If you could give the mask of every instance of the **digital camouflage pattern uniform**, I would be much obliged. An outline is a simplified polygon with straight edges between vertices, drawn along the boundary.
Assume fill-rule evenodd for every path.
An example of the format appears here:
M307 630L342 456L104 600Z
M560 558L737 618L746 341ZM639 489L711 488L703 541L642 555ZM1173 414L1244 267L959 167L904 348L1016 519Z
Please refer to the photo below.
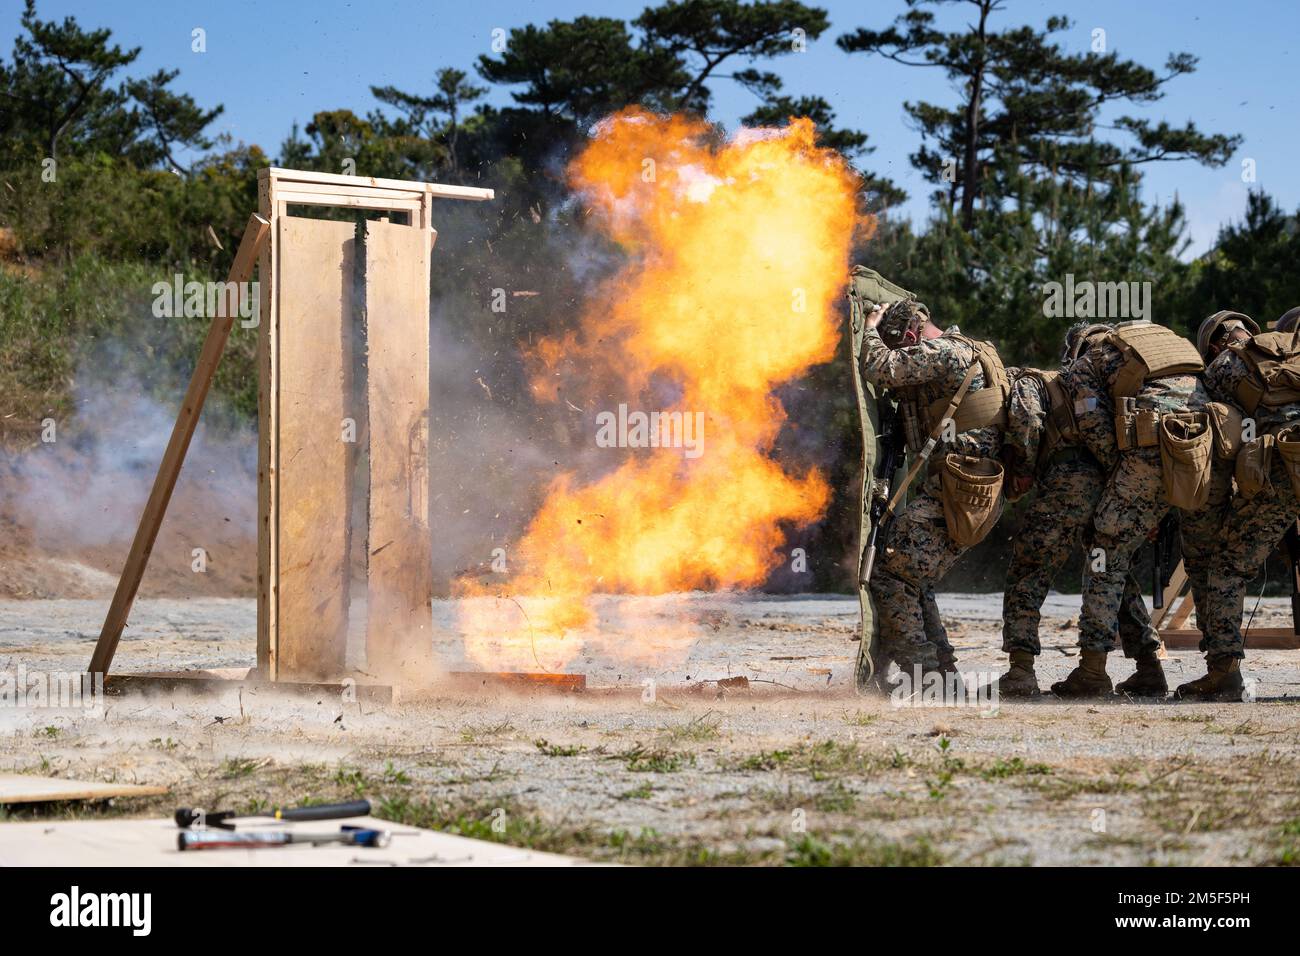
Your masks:
M1205 510L1190 518L1184 528L1184 549L1190 540L1202 543L1201 558L1193 586L1199 583L1202 593L1195 606L1202 637L1200 649L1208 655L1244 659L1244 643L1241 625L1247 586L1300 514L1300 507L1280 455L1274 452L1270 469L1271 486L1249 500L1220 493ZM1248 374L1247 365L1231 347L1220 353L1208 366L1202 380L1211 400L1236 405L1239 384ZM1274 432L1300 421L1300 402L1273 408L1260 405L1254 416L1256 436Z
M1170 506L1165 499L1159 446L1119 450L1115 429L1112 384L1127 360L1115 345L1104 343L1087 350L1062 376L1062 382L1075 403L1075 417L1083 443L1110 476L1095 508L1093 548L1101 550L1105 562L1095 571L1091 559L1085 561L1083 605L1080 620L1079 646L1085 651L1108 652L1116 648L1126 580L1130 575L1134 553L1150 538ZM1202 410L1208 399L1197 375L1184 374L1150 379L1136 393L1136 407L1168 413ZM1153 632L1147 632L1125 653L1154 650L1157 641Z
M870 587L878 617L882 655L907 670L919 665L923 671L952 670L956 661L935 604L933 589L965 550L954 543L947 532L937 475L931 475L895 516L884 551L873 570ZM910 389L921 406L953 397L972 364L977 364L976 353L953 326L936 338L891 349L874 329L865 330L861 354L862 377L873 386L899 393ZM996 458L1001 436L996 425L959 433L952 443L938 443L931 461L949 453ZM968 391L973 393L984 387L983 372L976 372Z
M1037 466L1051 400L1040 378L1022 373L1012 384L1003 452L1011 468L1035 471L1035 497L1027 508L1013 546L1003 601L1003 652L1023 650L1039 656L1041 609L1052 582L1071 553L1090 540L1094 515L1106 484L1107 474L1087 448L1062 444L1048 460ZM1137 579L1129 572L1124 579L1118 628L1125 655L1135 659L1142 650L1159 646Z

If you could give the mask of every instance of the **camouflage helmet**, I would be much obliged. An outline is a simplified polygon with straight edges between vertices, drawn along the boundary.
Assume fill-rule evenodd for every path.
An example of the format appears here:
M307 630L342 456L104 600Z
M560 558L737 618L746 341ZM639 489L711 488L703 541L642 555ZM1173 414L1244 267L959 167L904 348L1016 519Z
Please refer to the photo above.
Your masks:
M1061 359L1061 367L1065 368L1072 364L1086 348L1089 340L1096 335L1112 332L1112 326L1101 323L1078 322L1071 326L1066 332Z
M1230 322L1247 329L1252 336L1259 334L1260 330L1258 325L1248 316L1243 313L1230 310L1222 310L1206 318L1200 325L1196 338L1196 347L1203 359L1208 358L1209 348L1220 328ZM1227 326L1229 330L1234 326Z
M1281 316L1275 324L1275 330L1281 332L1295 332L1297 329L1297 320L1300 319L1300 305L1290 309Z
M929 308L912 297L894 303L887 308L877 327L877 332L889 348L898 348L903 342L906 332L910 329L919 329L930 317Z

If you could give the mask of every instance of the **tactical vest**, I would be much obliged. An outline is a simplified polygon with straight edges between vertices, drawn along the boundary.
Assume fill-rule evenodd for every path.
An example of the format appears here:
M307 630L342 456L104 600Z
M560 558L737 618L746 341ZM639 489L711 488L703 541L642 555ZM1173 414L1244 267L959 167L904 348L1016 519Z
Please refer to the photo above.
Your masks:
M1007 421L1006 412L1010 388L1010 381L996 348L992 343L977 341L959 333L947 333L950 337L970 345L980 365L984 387L966 394L953 416L955 431L959 433L990 426L1004 427ZM926 433L932 433L946 411L953 395L935 401L921 411L921 424Z
M1121 399L1135 397L1146 381L1167 376L1201 373L1204 369L1204 362L1192 343L1164 326L1143 321L1132 323L1121 323L1107 336L1106 341L1118 350L1126 361L1116 374L1111 393L1117 409L1121 406Z
M1236 392L1237 403L1249 415L1253 416L1259 407L1274 408L1300 402L1300 332L1270 332L1257 335L1246 341L1227 346L1236 352L1248 369L1248 374L1239 381Z
M1040 441L1036 467L1040 471L1059 449L1079 445L1081 441L1073 411L1073 402L1060 379L1060 372L1025 368L1022 373L1038 380L1042 385L1048 399L1048 409L1044 424L1044 432Z

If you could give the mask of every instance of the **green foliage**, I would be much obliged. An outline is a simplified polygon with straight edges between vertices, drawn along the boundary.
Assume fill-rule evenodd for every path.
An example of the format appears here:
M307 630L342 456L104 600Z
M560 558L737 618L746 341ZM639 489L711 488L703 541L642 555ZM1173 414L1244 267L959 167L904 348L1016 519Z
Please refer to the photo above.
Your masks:
M1191 330L1203 318L1221 309L1231 308L1251 315L1263 327L1300 302L1300 275L1294 267L1300 252L1300 238L1297 234L1297 215L1286 215L1266 193L1251 192L1243 221L1226 225L1221 230L1214 250L1193 266L1193 277L1187 294L1189 299L1185 312Z
M0 84L7 106L0 114L0 166L49 158L105 156L118 157L139 168L150 168L166 162L178 169L174 153L178 147L205 150L212 145L202 132L223 109L201 110L189 95L172 93L168 88L179 72L160 70L150 76L110 85L119 71L135 62L141 49L124 50L112 42L110 29L84 30L72 16L59 23L41 20L36 16L35 0L26 0L21 24L26 33L15 39L11 63L0 62Z
M863 27L837 38L842 50L877 55L907 66L942 70L960 97L952 106L923 102L906 102L903 108L922 135L922 145L911 157L914 167L942 189L935 197L959 209L963 229L973 229L976 206L1002 172L1083 184L1112 180L1138 164L1189 159L1215 166L1222 165L1241 142L1241 136L1201 133L1191 122L1181 128L1124 115L1108 124L1128 135L1125 142L1098 137L1101 110L1111 104L1146 105L1161 99L1166 82L1195 71L1196 58L1184 52L1169 55L1163 75L1113 52L1068 53L1052 38L1073 26L1067 16L1049 16L1042 30L1024 25L997 30L990 21L1005 8L999 0L909 0L906 11L883 31ZM937 28L934 12L923 7L945 8L956 5L975 8L975 19L951 33Z

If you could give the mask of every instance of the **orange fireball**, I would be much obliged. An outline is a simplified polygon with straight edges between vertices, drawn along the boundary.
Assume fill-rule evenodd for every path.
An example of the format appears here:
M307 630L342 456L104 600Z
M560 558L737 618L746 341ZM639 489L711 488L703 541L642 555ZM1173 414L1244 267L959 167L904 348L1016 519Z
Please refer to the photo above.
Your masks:
M713 128L697 120L627 109L603 121L568 170L571 184L589 206L597 226L628 252L628 263L586 303L578 328L561 339L542 341L528 353L535 398L584 397L592 408L609 402L608 378L616 382L614 407L600 410L593 445L613 436L619 467L586 484L567 474L555 479L521 541L511 550L515 574L500 592L464 582L459 623L470 657L487 668L559 669L590 641L609 649L595 634L595 595L610 592L657 596L686 590L757 587L783 559L783 525L803 526L822 517L831 493L820 472L791 473L770 455L786 413L772 391L832 356L840 337L835 304L842 293L855 228L857 177L837 153L816 146L812 121L798 118L780 130L745 130L720 144ZM672 407L656 406L668 383Z

